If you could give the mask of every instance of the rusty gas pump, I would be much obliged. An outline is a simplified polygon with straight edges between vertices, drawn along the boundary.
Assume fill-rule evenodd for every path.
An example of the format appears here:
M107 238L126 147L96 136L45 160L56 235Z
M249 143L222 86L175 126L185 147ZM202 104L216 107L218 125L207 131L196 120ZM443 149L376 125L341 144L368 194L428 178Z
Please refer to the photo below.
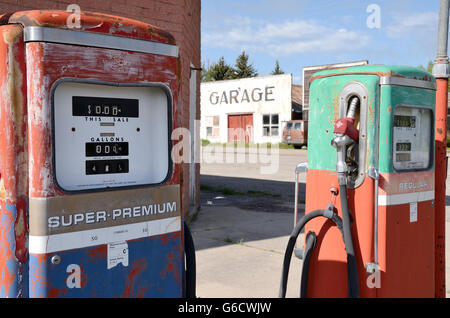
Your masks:
M181 211L180 178L181 166L171 160L172 141L170 137L173 129L180 127L180 55L175 40L168 32L142 22L119 17L86 12L81 15L79 28L72 28L65 24L70 14L65 11L21 11L0 17L0 69L1 82L0 99L0 150L1 190L0 209L2 217L0 296L7 297L189 297L195 292L195 268L185 268L195 264L192 242Z

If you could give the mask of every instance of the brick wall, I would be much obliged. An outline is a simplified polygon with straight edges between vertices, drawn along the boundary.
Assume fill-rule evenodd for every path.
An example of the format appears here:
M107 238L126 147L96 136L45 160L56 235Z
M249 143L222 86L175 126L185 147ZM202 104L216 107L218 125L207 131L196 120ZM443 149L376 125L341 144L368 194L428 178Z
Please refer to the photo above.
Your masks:
M159 27L171 33L175 38L179 47L182 66L182 98L183 106L182 119L183 127L189 127L190 76L191 72L190 67L191 63L196 67L201 67L200 46L200 36L201 0L76 0L0 0L0 13L37 9L50 9L65 10L69 4L78 4L82 11L91 11L104 13L136 19ZM189 167L187 163L183 169L183 187L182 192L183 200L183 211L187 212L191 206L198 207L199 203L199 194L194 204L189 202ZM196 119L200 120L200 74L197 74L197 91L196 95L197 103ZM196 182L197 194L200 190L199 183L199 164L196 168L197 174Z

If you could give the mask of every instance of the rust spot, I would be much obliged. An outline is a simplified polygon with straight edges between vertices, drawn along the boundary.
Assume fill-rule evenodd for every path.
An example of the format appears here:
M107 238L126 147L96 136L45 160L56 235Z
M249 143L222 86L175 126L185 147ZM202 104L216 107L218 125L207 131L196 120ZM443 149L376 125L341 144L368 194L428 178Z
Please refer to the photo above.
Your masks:
M387 112L390 113L392 112L392 107L388 107Z
M11 28L4 30L3 35L4 40L7 44L11 45L18 42L21 39L22 29L18 27L16 28Z
M20 199L20 201L16 204L16 208L17 214L14 226L14 230L15 240L16 246L15 255L18 261L22 264L26 262L27 258L27 241L28 227L26 219L27 219L27 210L26 203L24 199Z
M91 249L88 250L90 260L102 260L106 258L107 254L107 250L106 245L102 245L98 247Z
M334 123L338 120L339 116L339 96L335 96L332 100L333 116L334 117L329 119L331 119L331 124L334 125Z
M158 27L145 23L141 21L104 14L96 13L87 11L83 11L81 18L81 27L78 31L83 31L100 33L141 39L175 45L176 43L175 38L168 32L163 30ZM67 29L67 20L73 13L60 10L31 10L29 11L23 11L12 14L6 21L11 24L15 22L24 26L38 26Z
M134 295L133 291L133 287L141 272L144 271L147 266L145 260L139 259L133 262L131 266L131 270L126 280L126 284L125 289L122 295L122 297L130 297Z
M61 296L66 294L68 292L64 289L52 288L53 289L49 289L48 294L49 297L52 298L57 298Z

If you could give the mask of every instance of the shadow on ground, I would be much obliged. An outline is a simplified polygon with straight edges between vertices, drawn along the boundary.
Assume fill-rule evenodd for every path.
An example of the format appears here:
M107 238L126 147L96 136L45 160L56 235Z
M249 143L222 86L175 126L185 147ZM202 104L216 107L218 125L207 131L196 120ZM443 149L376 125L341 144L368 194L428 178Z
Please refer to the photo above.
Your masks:
M201 208L197 216L191 224L196 248L200 250L215 247L237 244L244 246L282 253L287 242L284 237L288 236L293 228L294 196L295 189L293 182L289 182L243 178L201 175L200 180L202 188L200 193L201 199ZM305 185L300 183L300 196L304 199ZM300 203L299 210L302 216L304 206Z
M271 212L280 212L293 213L294 209L294 200L295 186L294 182L290 182L245 178L227 177L207 175L200 175L201 193L201 205L226 206L233 206L252 211ZM305 184L300 182L299 187L300 202L304 202L305 192Z

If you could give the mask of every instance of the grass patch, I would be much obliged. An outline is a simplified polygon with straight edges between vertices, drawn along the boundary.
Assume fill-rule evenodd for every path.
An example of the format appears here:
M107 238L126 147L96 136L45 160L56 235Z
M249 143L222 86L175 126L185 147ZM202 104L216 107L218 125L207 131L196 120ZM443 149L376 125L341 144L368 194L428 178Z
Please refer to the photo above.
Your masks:
M200 186L200 190L210 191L213 192L218 192L227 195L244 195L244 193L237 191L228 187L215 187L201 184Z
M200 184L200 190L213 191L213 187L208 185Z
M210 143L210 141L206 139L201 139L201 145L204 146L208 146Z
M226 243L235 244L239 244L237 245L243 244L244 239L242 238L239 240L235 241L229 237L227 236L223 241Z
M284 143L280 143L278 145L280 150L281 149L295 149L294 145L289 145Z
M249 196L258 197L270 196L271 197L281 197L281 194L273 193L266 191L260 191L252 190L248 190L247 193Z

